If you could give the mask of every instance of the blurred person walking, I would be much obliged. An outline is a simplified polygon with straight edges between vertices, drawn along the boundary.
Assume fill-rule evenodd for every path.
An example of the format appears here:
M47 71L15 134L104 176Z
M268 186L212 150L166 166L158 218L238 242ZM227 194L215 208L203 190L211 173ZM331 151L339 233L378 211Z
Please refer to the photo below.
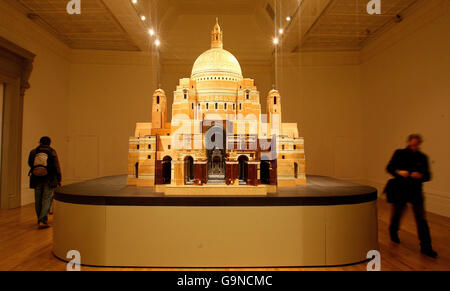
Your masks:
M48 228L48 216L52 201L54 188L61 186L61 178L62 180L60 165L56 151L50 147L51 139L45 136L40 139L39 146L31 151L29 155L28 164L30 168L29 174L30 178L30 188L35 189L35 208L37 217L37 221L39 228Z
M417 134L411 134L408 138L407 148L396 150L386 169L394 178L389 181L384 192L387 194L388 202L392 203L393 207L390 229L390 236L392 241L396 243L400 243L398 232L401 218L407 203L411 203L416 221L418 234L420 240L421 252L426 255L433 258L437 258L437 253L433 250L432 245L429 227L425 216L423 188L423 183L431 180L431 175L427 156L419 150L423 140L421 136Z

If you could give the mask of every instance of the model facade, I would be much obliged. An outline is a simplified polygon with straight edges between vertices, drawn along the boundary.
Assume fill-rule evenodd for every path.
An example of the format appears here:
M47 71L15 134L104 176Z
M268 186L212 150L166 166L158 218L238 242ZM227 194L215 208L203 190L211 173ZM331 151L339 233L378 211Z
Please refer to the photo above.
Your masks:
M267 115L261 115L260 96L253 79L243 78L241 67L237 59L229 52L223 49L223 32L217 22L212 32L211 49L199 56L194 64L190 78L181 79L176 89L172 106L172 122L167 122L167 101L165 92L159 88L153 94L152 123L137 123L134 137L130 137L128 163L128 185L154 186L157 191L164 192L166 187L191 188L195 185L205 187L222 185L243 187L267 185L268 192L276 191L276 186L293 186L306 184L304 141L299 135L297 123L282 123L281 96L277 90L271 90L267 97ZM222 187L234 195L233 187Z

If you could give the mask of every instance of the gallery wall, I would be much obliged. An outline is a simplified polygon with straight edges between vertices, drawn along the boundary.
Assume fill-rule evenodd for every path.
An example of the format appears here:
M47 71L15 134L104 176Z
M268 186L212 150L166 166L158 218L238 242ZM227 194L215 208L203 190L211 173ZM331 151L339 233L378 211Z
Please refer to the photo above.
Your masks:
M21 179L22 189L22 204L27 204L34 201L33 191L29 189L27 160L29 151L37 146L40 137L45 135L52 136L53 144L61 158L62 169L64 173L68 170L67 155L67 127L69 71L69 59L70 49L23 15L19 13L7 4L7 1L0 1L0 35L12 42L30 51L36 55L33 72L29 81L31 87L27 91L24 99L22 159L22 175Z
M68 122L68 135L69 149L68 162L70 166L65 176L65 180L69 183L104 176L126 174L127 166L128 138L134 135L136 122L151 122L151 114L152 95L156 87L155 71L151 55L138 53L128 53L93 51L77 51L72 56L70 68L70 74Z
M421 133L424 137L423 151L429 156L433 180L425 185L428 210L445 215L450 217L450 182L449 178L450 168L450 69L449 65L450 61L450 16L448 4L427 7L412 16L362 51L363 62L361 66L362 90L362 99L364 103L364 156L366 175L369 183L382 186L388 178L385 168L395 149L404 147L406 138L411 133Z
M277 78L282 99L283 122L297 122L301 136L305 137L306 167L308 174L329 176L352 180L359 180L363 178L362 159L362 102L360 98L360 78L358 53L342 53L320 52L318 53L302 53L295 56L286 56L278 62Z

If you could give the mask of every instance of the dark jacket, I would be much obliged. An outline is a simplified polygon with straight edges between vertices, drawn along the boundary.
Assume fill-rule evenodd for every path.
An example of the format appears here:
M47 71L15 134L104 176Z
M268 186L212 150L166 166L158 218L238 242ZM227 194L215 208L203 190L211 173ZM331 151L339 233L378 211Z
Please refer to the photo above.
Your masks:
M31 169L29 174L30 176L30 188L36 188L37 185L42 184L49 183L51 187L56 188L62 179L61 170L57 154L55 150L49 146L43 146L41 145L35 149L30 152L28 160L28 164L32 170L36 154L39 149L49 151L51 156L49 160L48 169L48 175L43 177L37 177L31 174Z
M426 155L419 151L415 152L411 151L408 147L404 149L400 149L395 152L387 167L387 171L394 176L394 190L396 198L409 200L416 199L422 199L422 184L430 180L431 178L431 172L430 174L428 159ZM397 170L405 170L411 172L418 172L423 175L423 179L414 179L410 177L404 178L396 173Z

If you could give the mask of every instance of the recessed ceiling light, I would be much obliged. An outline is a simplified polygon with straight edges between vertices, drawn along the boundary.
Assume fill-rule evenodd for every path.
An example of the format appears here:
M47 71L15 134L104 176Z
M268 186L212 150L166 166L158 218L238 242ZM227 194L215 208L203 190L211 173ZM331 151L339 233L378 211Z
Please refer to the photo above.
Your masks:
M160 46L161 43L159 39L157 39L156 41L155 39L155 44L156 46Z
M141 18L142 21L145 21L146 20L146 16L144 15L142 15Z
M291 17L289 15L287 18L286 16L286 21L291 21Z
M284 33L284 31L281 27L279 30L279 33L280 35Z
M132 0L133 5L134 4L137 4L138 1L136 0Z
M148 32L152 37L155 33L154 28L153 30L152 28L148 30Z
M279 44L279 39L275 37L273 40L273 42L275 45Z

